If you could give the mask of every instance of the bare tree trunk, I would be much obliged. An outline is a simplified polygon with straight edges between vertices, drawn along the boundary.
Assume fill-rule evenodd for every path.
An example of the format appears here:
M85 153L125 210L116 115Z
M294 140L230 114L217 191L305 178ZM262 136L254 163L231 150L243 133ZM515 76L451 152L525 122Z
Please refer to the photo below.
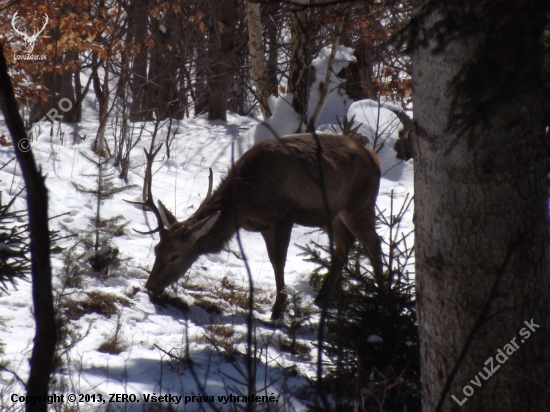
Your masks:
M311 59L308 35L306 29L308 26L308 10L306 6L310 0L298 0L291 6L291 45L290 68L288 87L288 91L293 93L293 106L299 117L301 122L300 129L302 124L307 124L308 102L309 93L308 80L308 76L310 69Z
M256 86L257 95L264 120L271 118L271 113L268 102L268 98L270 95L266 69L264 41L262 34L262 28L260 11L260 7L259 3L254 3L247 0L246 7L248 19L249 43L250 56L252 67L252 71Z
M75 71L74 75L75 101L73 102L75 114L74 115L74 119L75 123L81 122L82 118L82 105L81 103L85 96L85 94L88 91L83 92L80 77L81 71L80 64ZM78 53L74 52L76 53L76 58L79 58Z
M157 119L163 120L170 117L182 118L181 114L182 110L179 99L179 86L180 76L178 74L178 68L181 64L176 55L177 48L176 39L180 38L179 27L177 23L176 15L170 7L163 15L162 20L153 19L151 26L151 30L156 44L156 58L155 63L157 67L155 71L158 86L154 106L157 111Z
M103 82L100 81L96 62L94 58L92 73L93 78L92 82L99 106L99 126L92 147L93 152L101 156L107 156L108 150L105 139L105 134L109 109L110 90L109 81L110 59L106 59L104 71Z
M209 64L210 64L208 76L209 100L209 113L208 118L211 120L220 119L226 121L226 116L228 95L234 74L235 42L236 31L235 31L237 16L234 0L213 0L213 23L211 29L211 35L209 51Z
M268 53L267 51L266 73L270 94L277 97L279 93L278 72L279 65L278 58L278 53L280 46L278 42L278 36L282 26L284 26L281 16L279 4L280 3L275 2L271 3L267 3L262 6L262 15L263 25L266 29L267 35Z
M208 109L208 99L207 76L207 71L208 63L206 39L202 35L196 48L195 71L195 81L193 85L195 98L194 99L194 113L196 117Z
M418 126L414 140L415 166L415 234L416 270L423 394L422 403L424 411L547 411L550 400L548 381L550 374L550 322L549 309L550 279L548 272L548 187L544 154L538 149L543 138L542 105L535 90L507 103L513 116L499 114L492 117L489 125L472 137L449 131L447 126L451 97L447 92L447 85L474 53L476 42L472 38L450 42L441 53L433 53L433 44L416 50L413 56L414 119Z
M140 51L134 60L132 74L131 85L132 99L130 111L130 121L136 121L151 120L149 112L147 68L148 50L145 45L145 39L148 29L148 17L149 13L147 0L133 0L129 12L130 16L129 21L133 41L140 44Z
M53 100L59 113L62 117L62 121L68 123L75 123L80 120L76 117L77 110L75 89L73 80L76 74L74 70L70 69L56 76L60 79L56 82L60 87L60 97ZM65 53L64 54L63 59L65 62L70 61L76 61L78 58L78 53L74 51L70 51ZM67 101L59 102L63 99L69 99L70 105Z
M56 89L55 74L49 71L47 71L40 74L35 80L40 80L46 90L45 91L48 100L40 105L33 105L30 112L31 122L34 123L38 122L46 116L52 109L56 109L56 90L59 94L59 89ZM51 117L57 118L51 112L52 116Z
M374 63L373 48L372 44L364 39L358 39L352 46L357 61L350 63L338 73L339 77L347 79L343 86L348 96L354 100L368 99L377 100L373 82L373 69Z
M32 151L21 151L20 147L27 147L28 141L23 122L17 110L17 104L7 69L3 52L0 48L0 105L16 149L15 153L21 168L26 187L29 218L30 244L32 273L32 291L34 310L33 312L36 324L36 331L30 364L31 368L27 385L27 396L36 399L48 394L50 377L53 370L53 360L56 342L56 329L52 293L50 255L50 243L48 223L48 195L44 180L36 165ZM49 405L45 402L30 403L26 405L26 412L46 412Z
M329 59L328 59L324 82L320 84L321 92L320 99L308 124L307 131L312 132L315 130L315 126L324 108L330 89L330 80L332 76L332 68L337 50L339 45L339 39L346 20L346 15L344 14L336 25L333 37Z

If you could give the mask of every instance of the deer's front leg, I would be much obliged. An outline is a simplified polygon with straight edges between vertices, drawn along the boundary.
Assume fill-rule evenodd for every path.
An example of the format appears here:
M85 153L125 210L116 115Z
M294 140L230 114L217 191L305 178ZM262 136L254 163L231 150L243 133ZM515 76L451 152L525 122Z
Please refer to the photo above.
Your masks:
M280 319L284 312L286 300L286 295L284 277L284 269L286 261L287 251L290 239L293 223L290 221L271 225L269 229L263 230L261 233L265 241L269 258L275 273L276 289L277 289L276 298L272 311L271 319Z

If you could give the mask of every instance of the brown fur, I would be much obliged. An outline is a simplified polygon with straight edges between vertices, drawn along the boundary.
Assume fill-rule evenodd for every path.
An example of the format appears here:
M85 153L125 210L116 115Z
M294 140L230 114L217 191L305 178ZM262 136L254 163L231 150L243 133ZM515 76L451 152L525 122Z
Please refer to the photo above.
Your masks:
M236 232L236 227L260 232L264 238L276 278L277 294L271 318L280 318L284 309L284 268L291 230L294 224L327 229L327 214L324 206L317 161L317 143L311 134L286 136L280 140L273 138L257 144L242 156L201 208L187 220L182 222L170 221L168 229L161 230L161 239L155 250L158 257L145 287L156 293L161 292L165 287L181 278L194 261L202 254L219 252ZM330 212L337 263L334 272L329 274L316 301L320 304L329 295L339 279L341 268L354 241L358 239L366 248L376 273L382 273L380 242L374 228L375 220L374 207L379 187L380 173L380 163L375 153L354 140L331 133L317 134L322 146L323 156L323 172Z

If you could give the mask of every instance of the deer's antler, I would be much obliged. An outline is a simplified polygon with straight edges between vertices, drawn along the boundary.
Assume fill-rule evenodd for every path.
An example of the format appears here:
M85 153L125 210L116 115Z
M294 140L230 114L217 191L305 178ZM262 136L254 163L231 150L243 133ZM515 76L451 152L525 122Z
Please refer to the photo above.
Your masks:
M196 212L195 211L194 215L197 215L203 208L206 204L210 198L212 193L213 179L213 173L211 168L209 168L209 184L207 193L203 201L200 205Z
M165 227L163 219L161 214L154 202L152 192L152 167L154 159L157 154L162 146L163 145L159 145L159 147L155 150L150 153L145 149L144 150L147 159L147 163L144 181L145 187L144 187L146 194L146 200L142 202L125 200L128 203L133 204L140 205L147 208L153 212L157 218L158 224L157 228L150 231L145 232L134 229L137 233L145 235L150 234L157 232L162 232Z

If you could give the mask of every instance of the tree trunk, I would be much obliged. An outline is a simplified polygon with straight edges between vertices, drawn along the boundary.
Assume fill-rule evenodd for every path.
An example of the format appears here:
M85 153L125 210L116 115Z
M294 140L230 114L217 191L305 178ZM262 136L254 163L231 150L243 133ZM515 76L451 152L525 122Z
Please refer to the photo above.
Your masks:
M194 90L194 115L197 116L207 111L208 107L208 96L207 77L208 57L206 40L204 34L198 38L196 50L197 56L195 60L195 81L192 85L192 90Z
M170 7L163 15L162 20L152 19L151 29L156 46L156 55L155 64L158 66L154 73L159 77L154 80L158 85L156 97L154 105L157 111L156 119L163 120L170 117L174 117L179 119L183 118L182 113L182 108L179 99L179 85L180 77L178 74L178 68L181 64L176 55L177 48L176 39L180 38L179 27L177 23L177 16Z
M447 92L447 84L473 54L476 44L471 41L453 41L439 54L432 53L433 45L417 49L413 56L414 119L418 126L414 141L415 163L415 213L417 293L423 386L422 404L425 411L547 411L550 400L548 381L550 374L550 339L548 252L548 187L544 154L538 149L544 130L541 113L542 103L533 97L521 97L509 103L515 116L493 116L490 126L476 132L475 139L446 130L451 97ZM443 394L441 409L436 409Z
M373 54L373 45L364 39L359 39L353 43L352 47L356 58L356 62L351 62L338 73L338 77L346 79L343 87L349 97L355 101L365 99L378 100L374 89L373 80L374 75L373 72L374 61Z
M105 64L103 80L101 83L98 72L97 58L94 54L93 59L92 77L93 77L92 83L96 97L98 101L99 111L99 126L92 147L94 153L100 156L107 156L108 152L108 149L105 138L105 133L107 124L109 109L110 90L109 83L110 59L106 59Z
M219 119L226 121L226 116L228 95L234 73L235 43L237 15L234 0L213 0L214 5L209 52L209 63L210 65L208 75L209 101L209 111L208 120L214 120Z
M80 121L80 119L77 115L78 109L75 103L76 103L75 83L73 81L78 72L72 69L66 71L60 76L61 90L61 99L69 99L70 104L65 100L62 103L57 101L58 109L61 113L63 117L63 122L70 123L75 123ZM64 54L64 61L78 61L78 53L75 51L69 51Z
M278 43L278 37L281 27L285 26L280 16L279 9L279 3L275 2L271 3L265 3L262 7L262 15L263 25L266 30L268 48L266 66L266 74L268 81L268 87L271 95L275 96L279 95L278 69L279 65L278 58L278 51L280 47Z
M3 52L0 48L0 105L15 146L15 153L20 166L26 186L29 223L32 279L33 314L35 319L36 329L33 348L30 363L30 370L27 386L27 395L31 400L43 396L47 396L49 389L50 376L53 371L53 364L56 342L56 325L52 293L50 251L50 236L48 222L48 195L46 186L44 182L45 178L37 166L29 144L22 119L17 109L17 104L7 69ZM28 402L25 408L27 412L46 412L48 408L47 402ZM20 150L27 145L28 150Z
M308 123L307 132L313 132L324 108L331 87L330 83L333 71L333 65L338 47L339 47L339 39L348 16L344 13L341 17L341 20L335 24L330 54L328 59L324 82L320 83L320 99Z
M311 59L308 37L306 30L308 26L308 9L304 6L308 4L308 0L297 0L291 8L291 45L290 68L288 87L288 92L293 93L293 107L300 118L301 124L307 124L308 102L309 92L308 81L308 77Z
M151 120L148 101L147 63L148 57L148 50L145 45L145 39L148 29L148 15L149 13L147 0L134 0L131 4L129 13L130 15L129 24L131 24L131 33L134 42L140 44L140 51L133 63L132 78L131 83L132 101L130 109L130 120L134 122L138 121Z
M249 42L250 59L252 66L252 71L256 86L257 96L264 120L271 118L271 113L268 102L268 99L270 95L266 69L264 41L263 40L261 19L259 3L254 3L247 0L246 7L248 20Z
M52 118L56 120L60 118L55 115L59 113L50 112L53 109L57 109L56 106L57 101L56 96L56 91L60 92L56 89L55 74L49 71L46 71L37 76L36 80L40 79L43 86L44 86L47 97L47 101L40 105L34 105L31 107L30 116L32 123L36 123L46 118L45 120L49 120L53 122ZM48 113L51 115L48 117Z

